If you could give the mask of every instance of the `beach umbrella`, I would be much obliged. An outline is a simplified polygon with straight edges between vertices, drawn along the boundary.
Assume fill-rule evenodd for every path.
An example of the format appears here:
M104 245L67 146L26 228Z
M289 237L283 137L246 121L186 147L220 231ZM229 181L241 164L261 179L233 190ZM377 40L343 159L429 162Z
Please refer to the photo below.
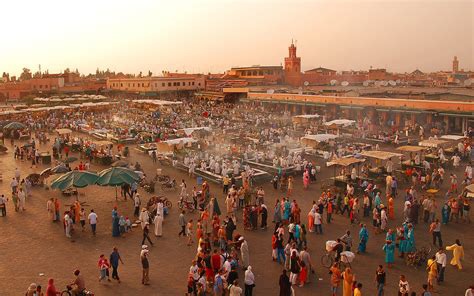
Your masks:
M126 167L128 166L128 162L127 162L123 160L117 160L119 161L114 161L116 162L112 163L112 167Z
M50 169L50 172L54 174L62 173L66 173L70 171L71 170L67 167L63 165L59 165Z
M4 126L4 129L11 130L17 130L24 129L26 126L24 124L17 122L12 122Z
M99 172L99 177L97 180L97 184L101 186L115 186L116 200L117 198L117 186L120 186L124 184L132 184L132 183L140 180L139 175L132 170L127 168L119 167L112 167Z
M76 157L71 157L73 156L66 158L64 161L65 165L67 163L71 163L76 161L79 159Z
M89 185L95 184L98 178L98 174L86 171L80 171L74 170L76 171L71 171L61 176L54 180L51 184L51 189L57 189L64 190L72 187L79 188L83 188Z

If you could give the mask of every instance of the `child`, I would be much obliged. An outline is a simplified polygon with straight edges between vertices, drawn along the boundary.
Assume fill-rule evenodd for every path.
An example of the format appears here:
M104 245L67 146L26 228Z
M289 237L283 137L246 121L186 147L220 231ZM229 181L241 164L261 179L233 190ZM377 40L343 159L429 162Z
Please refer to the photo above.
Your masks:
M82 227L82 231L84 232L85 228L85 224L86 216L85 209L83 208L81 208L81 210L79 214L81 227Z
M131 229L131 222L129 218L127 216L125 219L126 224L125 231L127 232L131 231L132 227Z
M119 230L121 235L123 235L126 231L126 221L124 217L122 216L120 216L119 223Z

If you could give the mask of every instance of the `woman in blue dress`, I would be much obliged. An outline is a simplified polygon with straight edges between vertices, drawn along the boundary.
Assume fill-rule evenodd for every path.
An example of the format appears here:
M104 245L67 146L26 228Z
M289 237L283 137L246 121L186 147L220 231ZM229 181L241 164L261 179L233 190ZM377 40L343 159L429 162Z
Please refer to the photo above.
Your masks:
M283 220L288 221L290 216L291 209L291 205L288 199L284 201L284 207Z
M442 208L441 212L442 216L442 224L447 225L449 221L450 212L450 208L447 202L446 202Z
M396 238L396 236L392 229L388 229L388 231L386 235L386 241L391 241L392 243L395 242Z
M119 217L116 209L115 208L112 212L112 236L115 237L119 237L120 235L120 230L119 223L120 219Z
M411 224L408 224L408 230L406 242L405 251L407 253L413 253L415 250L415 245L414 230Z
M385 246L384 244L383 249L385 253L385 261L390 269L394 261L394 254L395 246L392 242L391 240L387 240Z
M359 233L359 240L360 240L357 253L365 253L366 251L366 247L368 240L369 237L367 229L365 224L361 224L361 229Z

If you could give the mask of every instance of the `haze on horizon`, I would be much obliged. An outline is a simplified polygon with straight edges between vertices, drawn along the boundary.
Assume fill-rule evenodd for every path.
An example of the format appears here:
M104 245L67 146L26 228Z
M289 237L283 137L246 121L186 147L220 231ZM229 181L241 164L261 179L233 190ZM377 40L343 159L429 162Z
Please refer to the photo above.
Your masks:
M84 0L79 2L52 0L21 0L1 3L3 36L0 46L0 72L8 72L12 75L19 75L24 66L36 73L39 63L52 74L68 68L77 69L82 73L95 72L96 68L132 73L152 71L156 75L162 71L223 72L233 66L280 65L288 53L287 49L292 39L297 40L298 54L302 59L303 70L321 66L338 70L366 70L370 67L383 67L395 72L410 72L417 69L427 72L450 69L453 56L458 56L461 69L474 70L474 1L468 0L431 1L427 0L306 0L200 0L163 1L141 0Z

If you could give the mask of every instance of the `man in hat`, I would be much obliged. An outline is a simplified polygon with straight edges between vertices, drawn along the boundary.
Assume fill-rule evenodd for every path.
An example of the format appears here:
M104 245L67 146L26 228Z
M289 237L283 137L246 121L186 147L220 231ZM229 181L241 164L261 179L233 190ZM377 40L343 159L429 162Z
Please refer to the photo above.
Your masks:
M142 275L142 284L145 285L149 285L149 269L148 252L149 254L148 246L146 245L142 245L142 249L140 255L140 257L142 265L143 270Z

